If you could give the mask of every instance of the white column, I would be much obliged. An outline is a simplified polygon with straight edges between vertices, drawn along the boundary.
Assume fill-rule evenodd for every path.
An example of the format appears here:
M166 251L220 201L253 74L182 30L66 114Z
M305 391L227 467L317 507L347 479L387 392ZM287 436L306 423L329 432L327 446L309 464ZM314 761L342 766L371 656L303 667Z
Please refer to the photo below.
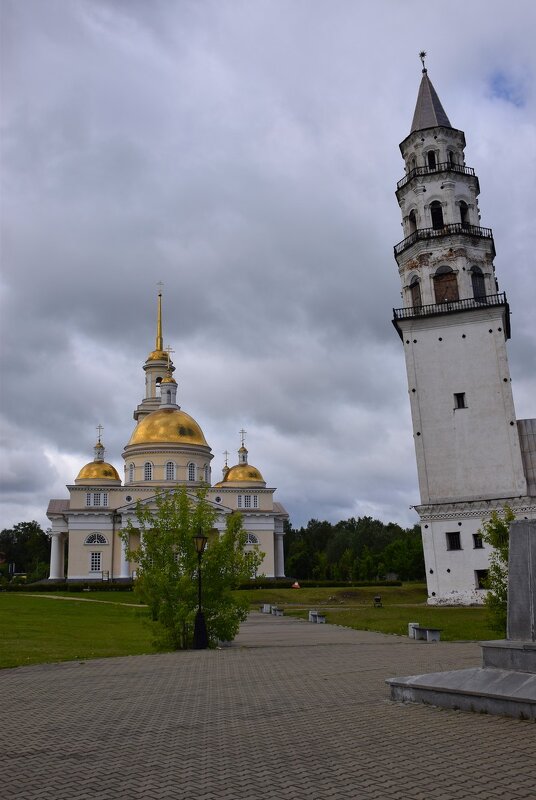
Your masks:
M50 568L49 580L64 580L64 537L62 532L51 532L51 545Z
M121 541L120 573L120 579L126 579L130 578L130 564L127 557L127 552L129 545L128 540L122 538Z
M275 564L275 577L285 577L284 562L284 553L283 534L275 533L275 552L274 556Z

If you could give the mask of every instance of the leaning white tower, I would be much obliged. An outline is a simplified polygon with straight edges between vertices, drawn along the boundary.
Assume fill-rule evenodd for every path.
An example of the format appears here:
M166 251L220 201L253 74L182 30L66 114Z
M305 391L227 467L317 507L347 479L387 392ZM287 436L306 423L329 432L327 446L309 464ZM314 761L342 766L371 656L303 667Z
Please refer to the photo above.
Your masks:
M507 502L518 516L535 517L536 420L516 421L506 347L510 332L510 312L505 293L499 291L494 266L495 247L491 229L481 226L478 206L479 182L474 169L465 165L465 133L452 127L423 64L422 77L410 133L400 145L406 173L397 185L396 195L402 212L403 239L394 247L402 288L403 308L395 309L393 322L404 345L421 502L416 508L421 522L430 603L477 603L483 600L482 582L486 574L489 554L478 533L484 518Z

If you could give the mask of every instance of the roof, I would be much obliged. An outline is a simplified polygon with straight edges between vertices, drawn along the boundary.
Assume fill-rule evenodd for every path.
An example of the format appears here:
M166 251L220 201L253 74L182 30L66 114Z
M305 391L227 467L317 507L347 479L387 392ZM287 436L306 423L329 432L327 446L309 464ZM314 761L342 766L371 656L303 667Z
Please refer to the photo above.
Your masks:
M426 70L424 69L420 86L410 133L427 128L440 126L452 128L452 126L444 110L437 94L429 78Z
M48 507L47 514L62 514L69 510L70 504L70 499L50 499Z

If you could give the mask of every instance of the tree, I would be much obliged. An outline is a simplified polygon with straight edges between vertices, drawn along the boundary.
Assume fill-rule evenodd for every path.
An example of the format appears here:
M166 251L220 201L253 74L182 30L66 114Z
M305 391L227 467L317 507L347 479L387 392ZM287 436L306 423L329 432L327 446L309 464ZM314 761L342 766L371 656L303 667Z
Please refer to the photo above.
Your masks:
M509 531L510 523L516 518L510 506L505 505L501 516L498 512L493 511L489 520L483 524L479 532L484 542L488 544L493 548L490 558L487 578L485 582L485 587L488 591L485 601L489 614L491 627L506 636L507 614Z
M49 563L50 543L49 538L36 521L21 522L14 525L12 529L5 529L0 532L0 552L4 553L7 565L13 562L15 571L27 573L30 580L38 580L47 576Z
M218 640L231 640L236 636L240 623L248 616L248 597L238 597L231 591L241 583L250 579L262 561L263 555L256 547L245 553L246 535L239 512L228 515L225 532L221 536L213 529L216 513L206 500L206 490L199 490L194 498L183 489L159 493L156 498L156 509L138 502L136 508L137 528L130 522L122 535L126 542L134 534L140 533L140 545L128 553L128 558L137 565L136 590L149 607L152 619L158 630L157 642L180 650L188 646L197 607L197 579L198 561L193 538L201 530L209 539L202 561L203 593L203 607L210 644L214 646Z

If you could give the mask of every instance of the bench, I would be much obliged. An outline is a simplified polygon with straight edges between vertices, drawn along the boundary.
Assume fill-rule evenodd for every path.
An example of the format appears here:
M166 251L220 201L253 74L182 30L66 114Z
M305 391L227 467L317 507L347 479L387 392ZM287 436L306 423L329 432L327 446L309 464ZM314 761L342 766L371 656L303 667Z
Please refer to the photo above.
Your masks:
M271 609L271 614L277 616L283 616L284 614L284 610L276 606L272 606Z
M321 613L316 610L309 610L309 614L308 621L314 623L326 623L326 619L325 615Z
M267 614L271 614L272 608L273 607L269 604L261 604L260 607L260 612L263 613Z
M374 596L373 601L373 606L376 608L381 608L382 606L382 600L380 595L376 595L378 596Z
M414 636L415 640L425 640L429 642L440 641L440 633L442 629L432 628L421 626L413 626Z

